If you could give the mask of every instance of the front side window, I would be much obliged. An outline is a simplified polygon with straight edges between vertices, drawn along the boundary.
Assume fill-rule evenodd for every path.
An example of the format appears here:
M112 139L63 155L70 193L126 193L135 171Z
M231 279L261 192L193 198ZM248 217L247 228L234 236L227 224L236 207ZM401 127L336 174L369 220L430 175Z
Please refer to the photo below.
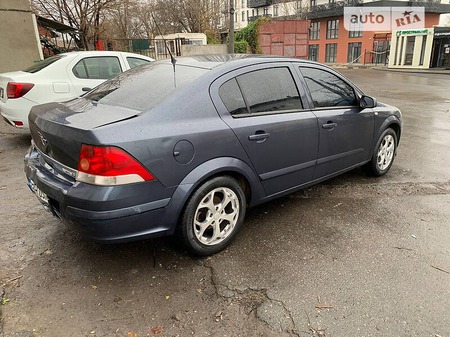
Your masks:
M327 21L327 33L326 38L329 39L334 39L338 38L338 32L339 20L335 19L337 20L331 20Z
M272 112L285 112L302 110L302 106L297 88L288 67L279 67L254 71L239 76L224 83L219 90L219 95L230 113L234 116L241 114L258 114Z
M325 107L348 106L353 106L357 105L357 101L354 90L349 84L340 78L333 74L321 69L309 68L300 68L308 88L311 94L311 97L316 108Z
M150 61L144 59L132 57L126 57L127 61L130 67L130 69L140 66L144 64L146 64Z
M81 60L76 64L72 70L73 74L78 78L87 79L108 79L117 75L121 73L122 71L118 57L89 57Z

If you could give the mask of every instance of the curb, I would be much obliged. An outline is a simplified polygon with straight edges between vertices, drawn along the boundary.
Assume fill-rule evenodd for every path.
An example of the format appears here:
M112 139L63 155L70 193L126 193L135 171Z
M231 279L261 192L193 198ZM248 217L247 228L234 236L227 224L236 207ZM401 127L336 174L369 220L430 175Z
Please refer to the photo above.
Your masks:
M446 75L450 75L450 70L430 70L410 69L392 69L386 68L374 67L373 69L380 71L385 71L401 73L405 73L422 74L435 74Z

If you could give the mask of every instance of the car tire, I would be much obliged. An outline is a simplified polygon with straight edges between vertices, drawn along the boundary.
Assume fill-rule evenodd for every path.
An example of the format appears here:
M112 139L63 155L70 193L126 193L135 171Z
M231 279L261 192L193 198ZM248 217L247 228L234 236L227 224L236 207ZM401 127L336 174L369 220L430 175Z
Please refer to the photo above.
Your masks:
M242 188L236 180L228 176L220 176L212 179L202 184L193 194L188 201L182 215L177 229L179 237L190 252L194 254L204 256L216 253L227 247L233 239L242 225L245 216L246 208L246 198Z
M375 176L381 176L387 173L392 165L396 154L397 144L397 135L393 129L387 128L381 135L377 141L371 161L367 164L367 168L369 171L369 173Z

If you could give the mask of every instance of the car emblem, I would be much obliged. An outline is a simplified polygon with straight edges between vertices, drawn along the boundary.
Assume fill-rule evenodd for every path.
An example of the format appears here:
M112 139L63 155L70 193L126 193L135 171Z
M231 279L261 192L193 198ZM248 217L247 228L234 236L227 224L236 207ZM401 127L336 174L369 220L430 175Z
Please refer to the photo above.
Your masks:
M38 132L38 136L40 137L41 142L44 147L46 147L48 142L46 138L45 138L41 132Z

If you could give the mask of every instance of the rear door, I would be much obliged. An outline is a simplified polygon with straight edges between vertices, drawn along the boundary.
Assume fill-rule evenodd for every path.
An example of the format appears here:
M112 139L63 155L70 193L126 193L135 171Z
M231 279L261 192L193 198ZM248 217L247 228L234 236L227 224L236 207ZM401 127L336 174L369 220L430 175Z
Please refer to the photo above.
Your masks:
M316 171L314 175L314 179L324 178L344 170L357 166L368 159L373 136L374 122L374 111L369 108L364 109L359 106L359 99L354 88L343 78L327 69L315 67L300 66L306 86L309 90L312 110L318 119L319 129L319 146Z
M71 80L77 96L81 95L100 84L106 80L123 72L125 67L122 63L123 61L116 55L106 55L104 56L93 56L77 58L76 60L70 63L67 69L68 76Z
M312 179L318 147L318 135L317 118L313 113L303 108L302 100L304 93L298 91L298 79L291 64L287 62L257 65L238 70L223 76L214 82L211 88L211 95L221 117L230 127L234 132L245 150L268 195L273 195L307 183Z

